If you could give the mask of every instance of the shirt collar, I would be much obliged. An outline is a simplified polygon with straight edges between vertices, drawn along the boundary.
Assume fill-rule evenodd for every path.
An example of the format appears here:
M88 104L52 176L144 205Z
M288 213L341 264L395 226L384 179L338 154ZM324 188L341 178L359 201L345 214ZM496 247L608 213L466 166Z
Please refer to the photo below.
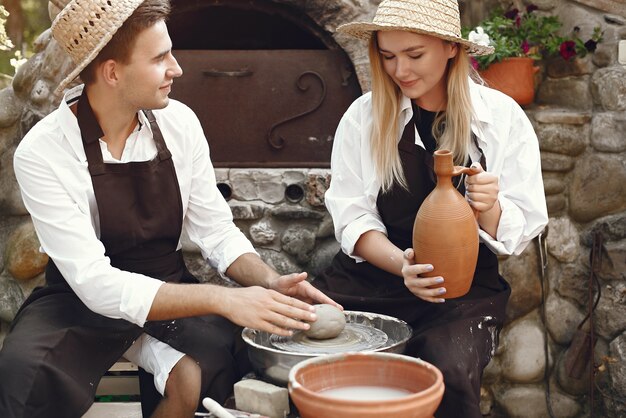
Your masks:
M81 161L86 162L87 160L82 141L81 134L77 119L70 107L73 104L79 99L85 86L79 85L67 91L64 96L59 106L59 122L60 128L67 139L71 147L77 156ZM148 131L152 134L151 126L144 112L139 111L138 114L138 119L142 130L147 127Z
M491 124L493 120L488 107L480 92L480 86L470 78L468 79L469 83L470 97L472 105L473 106L475 115L478 121L485 123ZM404 95L402 95L400 103L400 114L404 114L403 127L407 124L411 118L413 113L412 108L411 99Z
M469 79L470 97L472 105L473 106L475 115L478 121L489 124L493 123L492 115L488 108L487 104L483 98L480 91L481 86L475 82L471 79Z

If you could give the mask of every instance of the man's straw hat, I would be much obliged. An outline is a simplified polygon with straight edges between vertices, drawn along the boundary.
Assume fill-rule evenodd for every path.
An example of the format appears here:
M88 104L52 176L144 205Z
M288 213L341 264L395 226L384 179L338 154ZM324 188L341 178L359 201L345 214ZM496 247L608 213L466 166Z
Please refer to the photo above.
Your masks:
M373 22L354 22L342 25L337 28L338 32L344 33L360 39L368 40L373 32L378 31L404 30L433 36L458 43L464 46L471 55L488 55L494 52L493 47L472 42L461 37L461 29L459 9L457 0L383 0L377 10Z
M64 79L56 90L55 94L62 92L98 54L107 44L120 27L144 0L71 0L56 17L52 24L52 35L69 55L76 66L72 72Z

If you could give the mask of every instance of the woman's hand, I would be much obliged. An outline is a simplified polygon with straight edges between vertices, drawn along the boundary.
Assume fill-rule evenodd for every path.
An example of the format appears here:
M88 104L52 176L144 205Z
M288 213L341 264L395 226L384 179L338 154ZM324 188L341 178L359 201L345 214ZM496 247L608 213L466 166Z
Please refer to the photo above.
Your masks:
M497 176L489 172L485 172L480 164L476 162L472 164L473 171L477 173L466 177L466 197L470 205L478 214L477 220L482 230L488 233L492 238L496 239L499 222L502 211L498 200L499 186L499 180Z
M471 167L476 174L466 177L466 197L471 207L481 213L486 212L492 209L498 200L499 186L499 180L497 176L489 172L484 171L480 163L473 163Z
M422 278L417 275L429 272L433 270L433 266L428 264L414 264L414 250L410 248L404 251L402 274L405 286L417 297L428 302L437 303L446 302L441 297L446 291L445 287L440 287L432 289L427 286L439 285L444 282L443 277L436 277Z
M320 303L333 305L342 310L344 310L342 306L338 304L319 290L306 281L307 273L295 273L278 277L270 282L270 288L285 295L294 297L309 303Z

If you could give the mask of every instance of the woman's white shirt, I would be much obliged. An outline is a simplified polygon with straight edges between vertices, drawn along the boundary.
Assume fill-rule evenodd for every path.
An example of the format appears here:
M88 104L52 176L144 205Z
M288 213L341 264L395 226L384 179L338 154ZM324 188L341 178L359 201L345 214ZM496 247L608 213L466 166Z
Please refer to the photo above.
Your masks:
M488 171L499 177L499 193L498 198L502 211L495 240L484 231L479 230L480 239L495 253L501 255L520 254L528 244L548 223L548 218L541 171L538 141L531 124L523 110L510 98L502 93L470 81L470 94L477 120L472 122L472 129L485 156ZM361 235L371 230L387 233L378 211L376 203L381 184L376 175L375 164L371 155L370 138L372 126L371 92L365 94L355 101L345 113L339 124L335 135L331 160L332 182L325 195L326 205L333 219L336 237L345 253L360 262L365 260L354 255L354 248ZM398 142L405 127L412 119L412 108L410 98L403 96L401 103ZM472 161L478 161L481 154L472 143L470 154ZM424 147L416 129L414 142L419 146Z
M112 267L100 240L98 210L77 120L67 102L79 97L83 86L78 86L67 93L58 108L35 125L22 140L14 155L14 168L25 205L31 216L43 251L49 255L80 299L93 311L111 318L122 318L143 327L155 296L163 282L143 275L128 272ZM242 254L255 251L250 242L234 224L230 209L218 190L207 143L199 121L191 109L173 99L166 108L153 111L173 160L179 185L183 207L183 227L192 242L196 243L209 264L223 274L231 263ZM107 149L106 143L100 140L104 163L125 163L131 161L148 161L155 157L156 149L149 123L144 114L139 112L140 129L130 135L120 160L114 159Z

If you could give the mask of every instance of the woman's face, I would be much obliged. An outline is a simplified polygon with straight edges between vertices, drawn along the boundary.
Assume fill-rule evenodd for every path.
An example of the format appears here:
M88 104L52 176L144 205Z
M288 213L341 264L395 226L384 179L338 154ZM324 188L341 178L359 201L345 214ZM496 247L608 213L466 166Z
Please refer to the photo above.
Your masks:
M412 99L421 107L427 110L436 111L445 109L446 100L446 72L448 60L457 54L457 43L448 42L436 37L405 31L378 31L377 39L381 61L385 71L399 87L406 96Z

